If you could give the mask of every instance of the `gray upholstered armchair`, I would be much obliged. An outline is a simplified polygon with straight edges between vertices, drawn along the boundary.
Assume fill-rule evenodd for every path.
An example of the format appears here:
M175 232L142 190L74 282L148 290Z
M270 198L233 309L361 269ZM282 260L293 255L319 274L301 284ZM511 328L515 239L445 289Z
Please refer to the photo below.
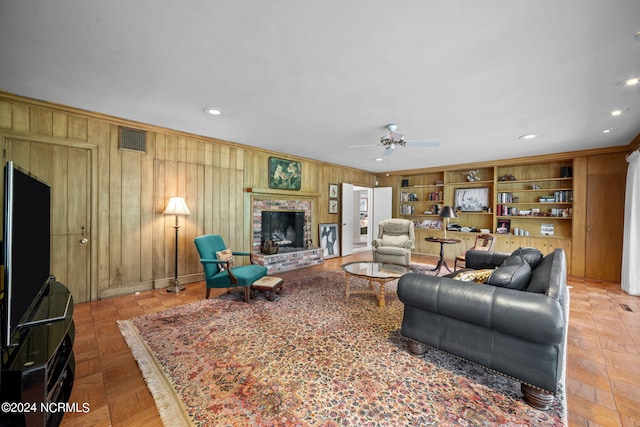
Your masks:
M414 244L415 240L414 225L413 221L406 219L389 219L379 222L378 238L372 241L374 262L382 262L399 264L408 266L411 261L411 251L415 248Z

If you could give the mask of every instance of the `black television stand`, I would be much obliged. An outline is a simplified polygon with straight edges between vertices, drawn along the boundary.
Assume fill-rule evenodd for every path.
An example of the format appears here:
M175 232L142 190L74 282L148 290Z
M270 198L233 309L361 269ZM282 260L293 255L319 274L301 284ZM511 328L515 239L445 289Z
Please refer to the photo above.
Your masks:
M74 381L75 363L73 352L75 329L72 317L73 311L73 299L66 286L56 281L51 281L37 308L33 320L21 328L19 338L16 345L2 350L1 359L1 373L0 402L5 404L10 411L3 410L0 419L0 427L26 426L58 426L67 408L65 404L69 399Z

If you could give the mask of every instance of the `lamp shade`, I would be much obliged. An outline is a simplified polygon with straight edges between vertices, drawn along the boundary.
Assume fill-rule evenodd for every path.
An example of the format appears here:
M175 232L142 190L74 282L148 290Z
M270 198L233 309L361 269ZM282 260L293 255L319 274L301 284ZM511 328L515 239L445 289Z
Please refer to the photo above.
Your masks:
M454 209L450 206L444 206L440 212L439 215L440 218L455 218L458 216L457 215Z
M190 215L191 213L187 206L185 201L183 197L172 197L169 201L166 208L162 214L169 215Z

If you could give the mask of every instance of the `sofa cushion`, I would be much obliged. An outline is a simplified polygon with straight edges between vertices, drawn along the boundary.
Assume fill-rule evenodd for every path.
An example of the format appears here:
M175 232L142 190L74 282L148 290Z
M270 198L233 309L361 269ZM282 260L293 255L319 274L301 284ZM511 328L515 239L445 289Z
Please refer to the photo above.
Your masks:
M553 262L553 258L552 253L543 258L536 269L533 273L529 284L527 288L527 292L546 294L548 293L551 277L551 269Z
M542 259L543 255L539 249L531 247L520 247L514 251L511 255L519 255L528 263L532 271L536 268Z
M487 284L495 286L519 290L525 289L529 284L531 277L531 268L527 262L519 255L512 255L505 260L493 273L487 280Z
M382 238L383 245L386 246L405 246L406 243L408 239L408 235L398 235L384 234Z

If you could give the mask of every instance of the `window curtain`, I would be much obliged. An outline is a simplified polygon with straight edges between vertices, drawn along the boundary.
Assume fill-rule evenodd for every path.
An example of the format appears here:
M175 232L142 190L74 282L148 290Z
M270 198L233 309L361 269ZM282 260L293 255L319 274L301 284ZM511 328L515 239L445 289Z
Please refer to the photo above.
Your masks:
M624 232L621 283L622 289L626 292L632 295L640 295L640 258L640 150L636 150L627 157L628 166L625 197Z

